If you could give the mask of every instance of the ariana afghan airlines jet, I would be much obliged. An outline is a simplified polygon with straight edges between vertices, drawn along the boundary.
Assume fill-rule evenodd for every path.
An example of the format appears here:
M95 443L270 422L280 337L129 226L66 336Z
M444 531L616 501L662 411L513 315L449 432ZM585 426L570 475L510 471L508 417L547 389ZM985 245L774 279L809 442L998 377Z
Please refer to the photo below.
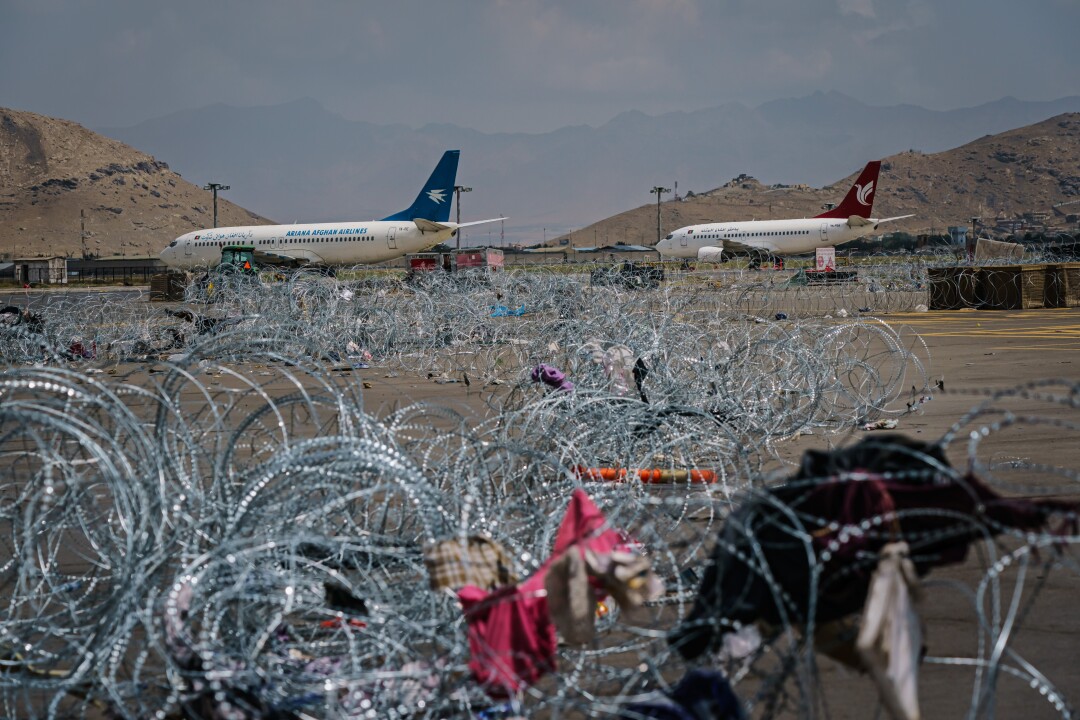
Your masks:
M839 206L812 218L701 224L681 228L668 235L655 246L661 256L721 262L731 254L790 255L813 252L818 247L834 246L854 240L876 229L883 223L911 217L907 215L881 219L870 218L881 161L871 161L866 166Z
M452 150L445 153L414 202L409 208L378 221L233 227L216 228L190 232L175 239L159 255L169 267L184 269L215 266L221 261L221 247L233 245L253 245L256 261L267 265L328 267L333 266L376 263L424 250L452 238L460 228L496 221L500 218L458 224L449 221L451 193L454 187L460 151Z

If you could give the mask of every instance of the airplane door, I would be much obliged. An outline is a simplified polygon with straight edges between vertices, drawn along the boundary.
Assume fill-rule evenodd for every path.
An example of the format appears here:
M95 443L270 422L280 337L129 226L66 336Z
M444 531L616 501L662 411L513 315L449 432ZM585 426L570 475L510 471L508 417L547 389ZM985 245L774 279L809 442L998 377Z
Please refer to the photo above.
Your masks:
M190 257L192 254L192 241L186 241L184 245L184 253L185 257Z
M684 234L680 236L680 246L683 247L687 247L688 241L688 235Z
M828 223L822 223L820 230L820 239L827 242L829 238L828 237Z
M387 230L387 241L389 249L396 249L396 227L392 226Z

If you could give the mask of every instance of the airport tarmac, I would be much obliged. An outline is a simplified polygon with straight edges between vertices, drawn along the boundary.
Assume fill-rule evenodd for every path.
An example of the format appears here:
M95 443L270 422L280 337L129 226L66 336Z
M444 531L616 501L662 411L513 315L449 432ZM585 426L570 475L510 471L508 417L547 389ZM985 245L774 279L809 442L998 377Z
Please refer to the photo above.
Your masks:
M1080 308L1055 310L1007 311L971 311L882 314L878 318L896 328L908 328L926 343L931 400L921 403L917 412L899 414L896 431L932 442L944 435L973 407L988 400L995 393L1053 378L1080 384ZM971 658L979 653L980 630L973 621L972 595L993 559L974 551L964 565L935 570L929 577L923 611L929 660L920 677L923 718L961 718L971 705L975 670L961 662L949 664L943 658ZM1053 561L1050 552L1035 563L1020 599L1025 603L1038 594L1024 615L1023 626L1012 648L1038 669L1073 702L1080 702L1080 619L1073 606L1080 594L1080 581L1073 570L1044 572L1039 563ZM451 407L481 420L488 414L490 396L514 390L514 383L484 386L474 378L468 386L459 378L431 378L375 366L333 372L344 383L363 381L363 404L367 411L380 416L413 401ZM991 435L977 456L1000 463L1014 459L1080 468L1080 443L1068 427L1023 421ZM877 701L869 679L822 657L818 663L822 702L830 718L870 718ZM1048 703L1014 677L1003 673L997 680L996 717L1057 718ZM844 433L805 436L776 443L779 459L794 462L803 450L862 439L868 432L853 427ZM1075 407L1053 406L1028 396L999 400L999 405L1021 418L1026 412L1044 419L1075 420ZM956 430L961 439L1006 417L1001 412L980 417ZM964 467L967 440L950 445L950 459L956 467ZM1013 588L1010 571L1003 574L1001 597L1008 603ZM268 391L278 384L283 395L297 389L286 381L263 386ZM908 395L896 399L894 411L903 412ZM1024 478L1011 478L1022 495ZM127 366L120 371L145 372L147 368ZM528 384L523 391L543 392ZM1068 497L1080 497L1071 485Z
M1059 378L1080 383L1080 308L1017 311L953 311L884 314L876 317L894 327L908 328L924 340L929 351L929 374L932 380L944 380L944 392L933 391L934 401L924 405L920 413L901 420L899 429L912 428L929 437L941 436L956 419L988 393L1043 379ZM376 368L356 371L373 386L364 393L365 408L372 413L408 399L447 403L483 414L487 407L483 400L489 392L499 392L501 385L479 389L475 383L469 388L461 382L441 383L435 380L401 374L388 379L386 371ZM905 402L899 402L897 409L903 409Z
M898 416L897 432L930 442L943 436L968 412L995 393L1052 378L1080 384L1080 308L1018 311L963 311L886 314L879 318L895 327L906 326L923 338L929 351L931 380L943 382L943 390L932 389L932 400L922 404L917 412ZM919 679L923 719L962 718L973 703L975 670L961 659L951 663L947 658L972 658L979 653L980 632L973 621L973 595L993 559L973 550L965 564L935 570L928 576L922 610L928 661ZM1026 614L1012 649L1038 669L1074 703L1080 703L1080 615L1076 610L1080 581L1074 570L1045 570L1039 564L1053 562L1052 554L1036 559L1020 598ZM358 370L371 387L364 391L364 404L370 412L382 412L409 399L453 406L483 416L486 393L503 391L505 386L479 390L459 382L441 384L425 378L402 376L387 378L382 370ZM1080 469L1080 437L1064 428L1023 422L994 433L977 455L991 462L1018 459ZM822 656L819 663L823 716L840 720L872 717L877 695L868 678ZM1047 701L1015 677L1003 672L998 678L994 710L982 716L1034 719L1060 717ZM812 435L777 444L781 458L794 462L805 449L856 441L868 434L853 427L850 432L827 437ZM1045 419L1077 420L1075 406L1071 410L1024 398L1000 401L998 405L1022 417L1026 411ZM1000 414L982 416L959 430L961 439L1002 418ZM950 461L964 467L967 439L950 445ZM1008 603L1014 586L1014 573L1003 573L1000 596ZM1080 489L1073 484L1065 497L1080 499ZM906 395L897 401L898 410L905 409ZM1009 478L1020 486L1024 478ZM988 601L982 604L993 617Z

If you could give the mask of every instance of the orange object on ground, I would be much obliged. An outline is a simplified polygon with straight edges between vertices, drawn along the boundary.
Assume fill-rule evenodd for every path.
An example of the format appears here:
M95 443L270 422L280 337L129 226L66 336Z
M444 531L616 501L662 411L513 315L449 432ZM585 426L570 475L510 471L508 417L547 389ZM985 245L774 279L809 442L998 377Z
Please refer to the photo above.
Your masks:
M367 627L367 623L363 621L353 618L344 619L342 618L334 618L336 619L325 620L320 623L321 627L329 629L339 628L346 624L352 627L361 629Z
M707 469L695 469L683 470L652 468L641 468L635 469L579 466L574 469L575 474L580 478L586 480L600 480L612 482L624 482L628 479L636 479L643 483L654 484L661 484L679 482L688 482L694 484L708 484L715 483L717 478L715 471Z

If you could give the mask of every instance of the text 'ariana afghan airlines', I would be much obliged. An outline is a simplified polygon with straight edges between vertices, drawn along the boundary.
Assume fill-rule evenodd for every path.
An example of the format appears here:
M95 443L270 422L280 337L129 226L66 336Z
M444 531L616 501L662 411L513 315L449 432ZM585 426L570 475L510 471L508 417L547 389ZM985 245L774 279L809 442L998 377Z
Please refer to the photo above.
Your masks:
M877 229L883 223L913 216L909 215L880 219L870 217L881 163L872 160L866 166L839 206L812 218L698 224L681 228L668 235L656 245L661 256L722 262L727 255L738 254L775 255L779 256L809 253L820 247L834 246L855 240Z
M492 222L504 218L498 218L459 224L449 221L451 198L455 184L460 151L452 150L445 153L412 205L407 209L377 221L232 227L215 228L191 232L179 237L160 253L161 259L170 267L180 269L216 266L221 260L221 247L236 245L253 246L256 261L262 264L294 267L307 266L324 267L376 263L427 249L452 238L460 228Z

